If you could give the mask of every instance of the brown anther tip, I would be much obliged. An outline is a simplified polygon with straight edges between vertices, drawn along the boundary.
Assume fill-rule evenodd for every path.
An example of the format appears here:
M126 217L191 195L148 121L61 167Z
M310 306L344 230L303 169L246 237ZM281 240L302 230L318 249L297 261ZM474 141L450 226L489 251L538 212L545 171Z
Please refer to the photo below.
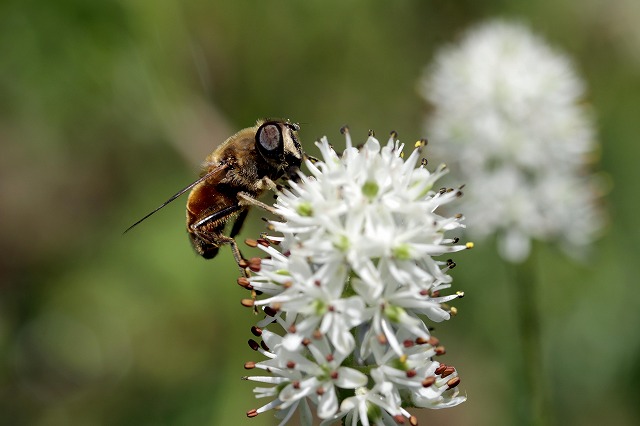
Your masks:
M457 219L460 219L464 217L464 215L460 213L456 214L453 216Z
M256 351L259 349L260 345L255 340L251 339L249 339L248 342L248 344L252 350Z
M245 277L239 277L237 280L237 284L244 288L248 288L252 286L251 285L249 279Z
M287 281L282 284L282 287L286 289L290 288L293 284L293 282L291 281Z
M334 380L338 379L339 375L340 374L336 371L333 371L330 376L333 380Z
M323 333L318 329L317 329L312 333L312 337L317 340L321 339L323 337Z
M394 419L397 424L404 424L405 422L405 418L401 415L396 415L395 414Z
M455 372L455 367L451 366L447 366L444 371L441 375L442 378L446 377L450 375L454 372Z
M439 297L440 295L440 291L438 290L434 291L433 291L431 295L433 297Z
M439 346L435 348L435 352L437 356L444 355L446 352L446 350L444 346Z
M241 300L241 305L245 307L253 307L254 305L254 301L255 300L246 298Z
M418 293L422 296L428 296L429 294L429 290L423 289Z
M418 337L417 339L416 337L415 343L419 345L425 344L429 342L429 340L422 337Z
M368 135L370 137L375 137L375 134L374 130L370 129L369 128Z
M294 369L296 365L297 364L293 361L288 361L286 365L288 369Z
M459 377L455 377L447 381L447 386L451 389L459 385L460 381L461 381Z
M245 241L244 241L246 245L253 248L257 247L258 242L256 240L252 239L245 239Z
M340 128L340 133L343 134L347 134L349 133L349 129L348 125L345 125Z
M269 306L266 306L264 309L264 313L269 316L272 317L273 317L277 314L277 310L276 310Z
M264 341L261 341L260 346L261 344L262 349L268 352L270 351L270 349Z
M295 324L291 324L289 328L288 327L288 331L291 335L292 334L296 333L297 329Z
M443 373L447 366L446 364L440 364L436 369L434 372L437 375L441 375Z
M254 325L254 326L251 327L251 332L254 336L259 337L262 335L262 329Z
M261 263L262 259L258 257L254 257L249 260L249 269L254 272L259 272L261 268Z
M421 165L423 166L427 166L428 164L428 159L426 158L422 158L421 161Z
M405 348L409 348L413 346L414 346L414 342L412 340L408 339L407 339L403 341L403 345Z
M379 334L377 337L378 343L382 345L386 345L388 341L387 340L386 336L383 334Z
M412 378L416 376L417 374L416 370L411 369L406 371L406 377L408 378Z
M307 346L311 344L311 340L308 338L304 338L301 343L302 345L306 347Z
M327 354L325 358L328 362L332 362L334 359L334 358L333 354Z
M321 283L322 284L320 280L316 280L315 279L314 284L317 287L321 287Z
M393 129L390 133L391 138L395 140L396 139L398 138L398 133L394 130Z
M457 308L455 307L451 307L449 311L450 315L452 316L456 316L458 312Z
M316 394L320 396L324 394L325 392L324 388L320 387L319 386L316 390Z
M412 415L410 418L410 425L413 426L418 426L418 420L416 416Z
M255 368L256 363L252 361L249 361L244 364L244 368L248 370Z
M293 381L292 384L293 388L296 389L300 389L300 382L298 381Z
M422 386L426 388L429 387L435 383L436 379L436 377L435 376L431 376L426 378L422 381Z
M257 240L257 244L259 244L265 247L269 247L270 243L269 241L263 238L261 238Z
M254 409L247 411L246 415L248 416L246 417L252 418L258 416L259 412L258 414L257 409Z
M243 269L247 267L249 264L247 260L243 258L238 262L239 267L243 268Z
M438 338L434 336L430 336L428 343L432 346L436 347L438 346L440 342Z

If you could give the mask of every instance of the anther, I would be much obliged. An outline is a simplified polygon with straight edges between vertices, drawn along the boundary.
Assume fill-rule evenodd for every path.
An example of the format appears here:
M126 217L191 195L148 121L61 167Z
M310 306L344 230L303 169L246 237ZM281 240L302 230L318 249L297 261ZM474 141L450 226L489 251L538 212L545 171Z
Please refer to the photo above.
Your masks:
M435 348L435 352L437 356L444 355L446 352L446 348L443 346L438 346Z
M451 379L446 383L449 389L451 389L455 387L460 383L461 379L459 377L455 377Z
M406 371L406 377L408 378L412 378L416 376L417 374L416 370L412 369Z
M428 296L429 294L429 290L425 289L423 289L418 293L422 296Z
M292 384L293 388L296 389L300 389L300 382L298 381L293 381Z
M247 260L243 258L238 262L239 267L244 268L248 267L249 264Z
M292 325L288 328L288 332L291 334L295 334L297 330L296 325L294 324L290 324Z
M312 333L312 337L317 340L321 339L323 337L323 333L318 329L317 329Z
M368 135L370 137L375 137L375 134L374 130L370 129L369 128Z
M467 242L466 245L465 245L467 249L471 249L474 248L474 243L472 242Z
M426 166L428 165L428 161L427 158L422 158L421 161L421 166Z
M268 352L270 352L270 349L264 341L265 340L261 341L260 346L261 344L262 349Z
M269 316L273 317L277 314L277 310L269 306L266 306L264 309L264 313Z
M457 291L456 294L458 297L459 298L463 298L465 294L463 291Z
M422 337L417 337L415 341L416 344L420 345L424 344L429 343L429 340Z
M320 396L322 396L325 392L324 388L320 387L316 389L316 394Z
M308 338L304 338L301 343L302 345L306 347L310 345L311 344L311 340Z
M337 371L333 371L330 376L333 380L337 380L339 376L338 372Z
M436 379L436 377L435 376L431 376L426 378L422 381L422 386L426 388L429 387L435 383Z
M398 136L398 133L394 130L393 129L390 133L390 137L394 140L397 140Z
M418 426L418 420L416 416L412 415L409 420L410 420L410 425L413 426Z
M430 336L428 343L432 346L436 347L438 346L440 342L438 338L434 336Z
M265 247L269 247L270 243L268 240L261 238L257 240L257 244L259 244Z
M259 337L262 335L262 329L256 326L252 326L251 328L251 332L254 336Z
M343 134L347 134L349 133L349 129L348 125L345 125L340 128L340 133Z
M254 301L255 300L246 298L241 300L241 305L245 307L253 307L254 305Z
M329 362L331 362L335 359L334 358L333 354L326 354L328 355L324 358Z
M252 287L249 280L245 277L239 277L237 280L237 284L244 288L248 289L252 289Z
M256 351L259 349L260 345L255 340L251 339L249 339L248 342L248 344L252 350Z
M437 375L441 375L445 370L447 366L446 364L441 364L435 369L434 373Z
M412 340L408 339L404 340L403 344L405 348L409 348L413 346L414 346L414 342Z
M249 361L244 364L244 368L248 370L255 368L256 363L252 361Z
M449 309L449 312L451 316L456 316L458 312L457 308L453 306Z
M444 371L441 375L442 378L446 377L450 375L454 372L455 372L455 367L451 366L447 366Z
M257 241L253 239L245 239L245 241L244 241L246 245L253 248L257 247Z
M405 422L405 418L401 415L399 414L394 416L394 420L395 420L397 424L404 424Z
M262 259L258 257L254 257L249 260L249 269L254 272L259 272L261 268L261 263Z
M294 361L288 361L286 365L288 369L294 369L296 365Z
M252 418L258 416L259 412L258 414L257 409L253 409L251 410L250 410L246 413L247 417Z
M386 345L387 343L387 339L385 335L383 334L379 334L377 337L378 343L382 345Z

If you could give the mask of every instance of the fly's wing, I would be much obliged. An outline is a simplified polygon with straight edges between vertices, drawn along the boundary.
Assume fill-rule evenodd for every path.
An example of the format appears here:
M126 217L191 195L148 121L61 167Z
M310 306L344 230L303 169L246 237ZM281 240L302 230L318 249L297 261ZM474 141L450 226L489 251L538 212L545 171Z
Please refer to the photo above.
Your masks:
M185 187L172 196L166 201L149 213L133 224L123 232L126 233L161 209L197 185L202 182L225 170L228 166L225 164L220 164L207 172L201 177L195 181Z

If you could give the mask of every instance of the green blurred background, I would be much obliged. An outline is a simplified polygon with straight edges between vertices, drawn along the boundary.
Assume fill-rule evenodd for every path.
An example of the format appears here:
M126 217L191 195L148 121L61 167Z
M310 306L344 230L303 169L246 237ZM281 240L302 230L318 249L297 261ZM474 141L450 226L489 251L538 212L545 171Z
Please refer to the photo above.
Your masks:
M3 0L0 11L0 425L273 425L271 413L249 420L244 412L265 402L253 400L252 385L239 380L244 360L260 359L245 345L254 316L238 302L247 294L234 284L237 274L229 249L212 261L203 261L191 251L184 229L184 199L176 202L124 237L122 230L197 176L200 162L223 139L261 117L285 117L302 123L301 137L311 155L316 153L311 141L326 134L337 147L343 142L337 129L348 122L355 139L362 141L371 127L381 136L394 129L406 143L423 136L423 120L428 110L416 92L417 79L437 48L456 39L469 25L494 17L521 19L556 47L568 53L587 82L602 145L600 169L609 176L613 186L606 200L611 224L586 263L575 263L554 248L538 245L536 255L546 370L542 372L550 389L550 415L559 425L640 424L640 302L637 222L640 89L640 4L637 0L435 1L328 0L248 2L145 0ZM507 274L491 242L455 256L454 285L468 295L456 304L460 315L435 330L449 351L440 361L457 366L468 401L454 410L417 411L421 424L512 425L518 402L518 342ZM257 211L241 236L256 236L263 228Z

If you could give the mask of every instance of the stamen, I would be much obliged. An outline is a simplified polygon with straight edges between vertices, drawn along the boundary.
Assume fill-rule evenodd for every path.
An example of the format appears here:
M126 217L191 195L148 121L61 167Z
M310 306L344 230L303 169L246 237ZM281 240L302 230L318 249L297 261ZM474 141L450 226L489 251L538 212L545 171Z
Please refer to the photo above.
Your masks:
M455 377L451 379L447 382L447 385L449 389L450 389L454 388L459 385L460 381L461 381L460 377Z

